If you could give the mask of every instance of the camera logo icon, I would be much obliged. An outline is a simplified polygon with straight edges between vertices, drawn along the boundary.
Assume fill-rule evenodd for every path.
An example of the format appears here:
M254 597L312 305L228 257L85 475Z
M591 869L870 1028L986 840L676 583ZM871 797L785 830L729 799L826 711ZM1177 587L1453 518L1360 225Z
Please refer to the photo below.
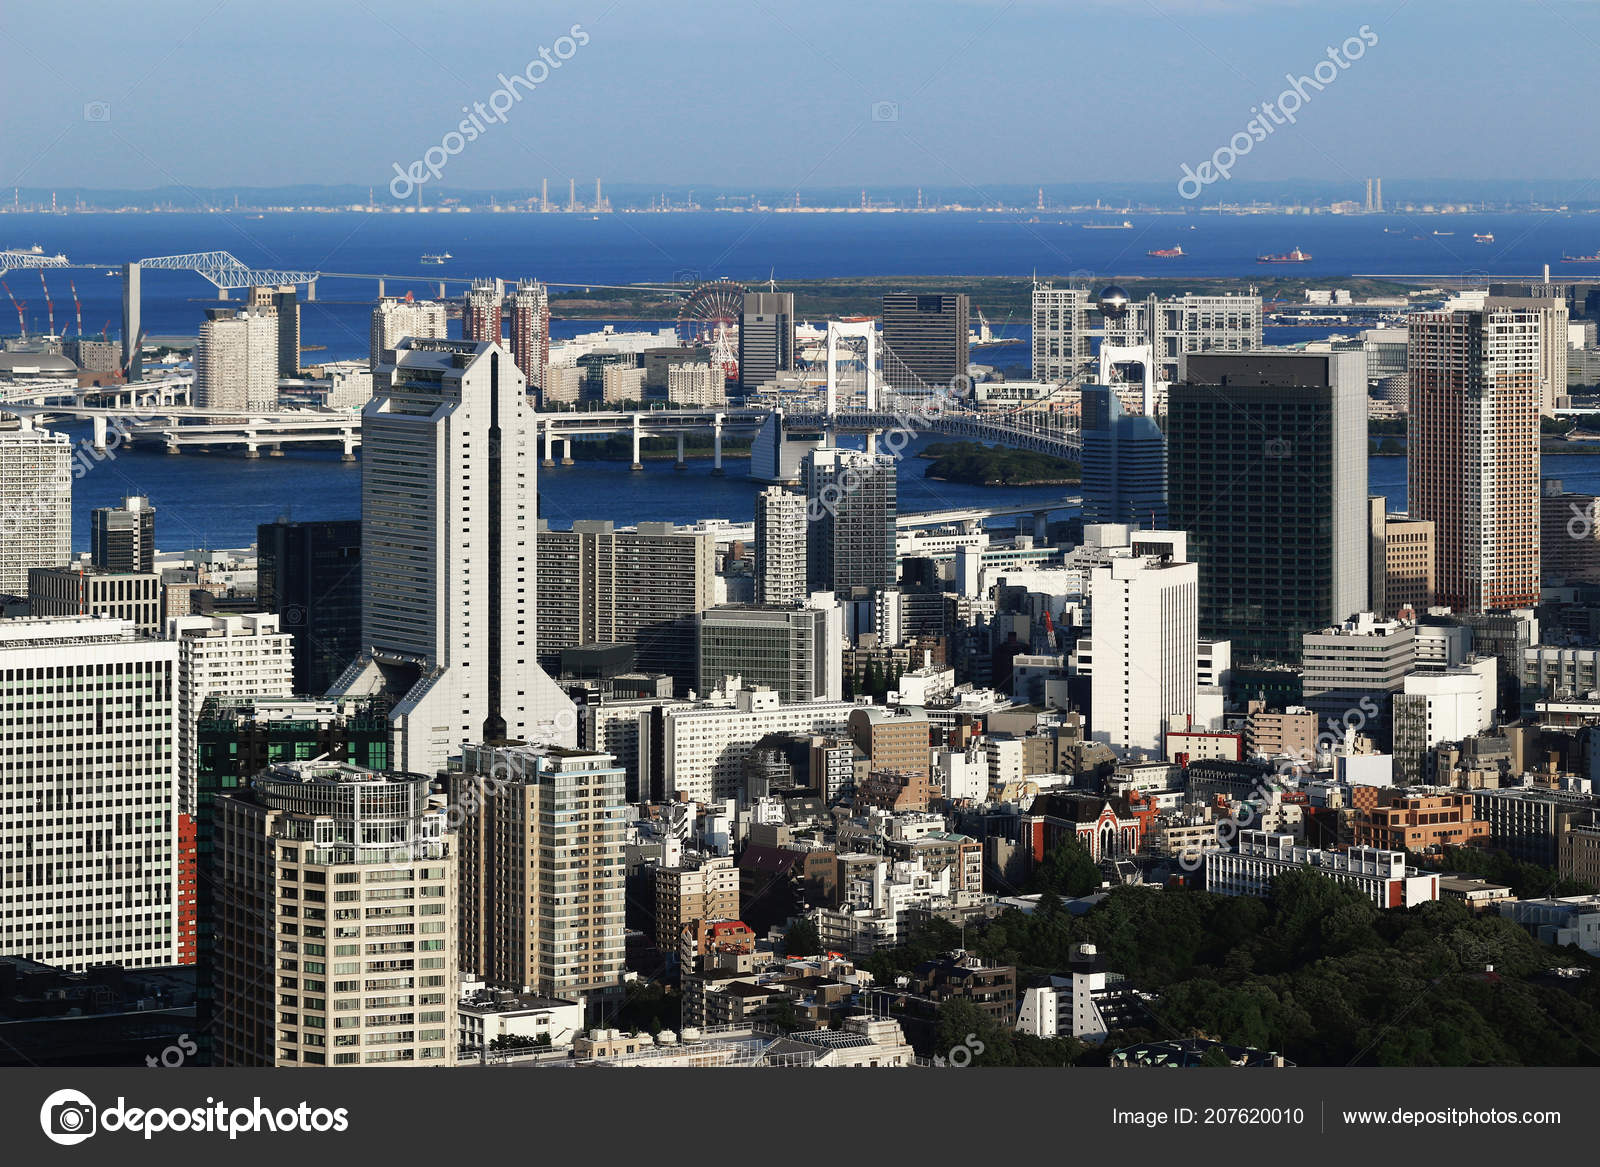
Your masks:
M87 122L109 122L111 118L111 108L109 103L102 101L90 101L83 106L83 120Z
M900 115L900 108L898 103L889 101L877 101L870 106L871 120L877 122L898 122Z
M61 1089L49 1095L41 1106L40 1123L45 1136L58 1145L73 1146L83 1142L94 1135L97 1129L97 1108L91 1099L81 1092L73 1089Z

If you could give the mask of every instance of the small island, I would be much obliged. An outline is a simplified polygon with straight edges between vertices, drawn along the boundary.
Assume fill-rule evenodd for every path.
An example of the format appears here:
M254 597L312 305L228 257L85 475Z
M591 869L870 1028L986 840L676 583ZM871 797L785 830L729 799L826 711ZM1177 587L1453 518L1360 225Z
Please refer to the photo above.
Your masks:
M929 479L981 486L1021 486L1076 485L1081 479L1079 463L1073 461L1032 451L1011 449L972 442L940 442L930 444L921 450L918 457L933 460L925 475Z

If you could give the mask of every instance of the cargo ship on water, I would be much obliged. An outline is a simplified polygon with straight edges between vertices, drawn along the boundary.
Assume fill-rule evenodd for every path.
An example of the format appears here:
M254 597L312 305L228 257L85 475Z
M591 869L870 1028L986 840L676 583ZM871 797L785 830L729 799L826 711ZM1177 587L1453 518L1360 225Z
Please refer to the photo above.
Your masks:
M1287 254L1273 254L1261 255L1257 257L1257 263L1301 263L1308 262L1314 257L1297 247Z
M1131 230L1133 227L1131 220L1125 219L1118 223L1086 223L1081 225L1082 229L1095 230Z
M1562 262L1567 263L1592 262L1600 262L1600 253L1585 255L1569 255L1563 254L1562 258Z
M1181 245L1168 248L1155 249L1147 251L1146 256L1160 258L1175 258L1184 257L1185 254L1182 249Z

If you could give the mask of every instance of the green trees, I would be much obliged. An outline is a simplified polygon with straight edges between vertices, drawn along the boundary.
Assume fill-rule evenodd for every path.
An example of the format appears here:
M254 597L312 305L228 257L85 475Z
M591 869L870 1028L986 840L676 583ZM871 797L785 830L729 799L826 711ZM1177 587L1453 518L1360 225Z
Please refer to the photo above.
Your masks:
M821 952L822 946L819 933L813 921L805 917L799 917L788 929L784 935L785 954L789 956L813 956Z
M1084 916L1072 917L1049 888L1031 916L1014 910L966 931L965 946L988 960L1016 966L1020 985L1039 974L1066 972L1074 944L1093 943L1114 969L1151 997L1148 1033L1112 1035L1109 1045L1141 1038L1203 1037L1275 1051L1302 1065L1600 1065L1600 973L1559 980L1543 975L1556 966L1600 971L1600 962L1576 950L1542 947L1523 929L1495 915L1475 915L1460 901L1433 902L1408 910L1380 910L1359 891L1308 871L1279 877L1268 898L1228 897L1180 888L1117 887ZM1104 1059L1103 1051L1069 1051L1037 1045L1015 1033L992 1034L964 1010L941 1011L940 1042L973 1032L986 1046L976 1065L1062 1064ZM907 946L874 955L867 968L889 984L897 974L961 942L956 928L927 926ZM1056 854L1039 872L1046 883L1082 866L1077 856Z
M1043 862L1036 867L1029 879L1028 890L1032 892L1046 892L1073 898L1089 895L1100 888L1103 878L1099 868L1086 848L1074 839L1062 842L1048 851Z

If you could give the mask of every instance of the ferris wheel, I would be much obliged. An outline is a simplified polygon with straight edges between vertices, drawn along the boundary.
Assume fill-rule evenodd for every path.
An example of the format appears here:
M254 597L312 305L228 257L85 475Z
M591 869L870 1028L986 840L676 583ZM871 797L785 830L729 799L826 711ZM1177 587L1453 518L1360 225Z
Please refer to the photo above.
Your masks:
M721 332L728 334L736 333L743 310L744 299L747 289L739 283L724 278L698 285L684 300L677 319L677 330L680 341L685 345L712 344Z

